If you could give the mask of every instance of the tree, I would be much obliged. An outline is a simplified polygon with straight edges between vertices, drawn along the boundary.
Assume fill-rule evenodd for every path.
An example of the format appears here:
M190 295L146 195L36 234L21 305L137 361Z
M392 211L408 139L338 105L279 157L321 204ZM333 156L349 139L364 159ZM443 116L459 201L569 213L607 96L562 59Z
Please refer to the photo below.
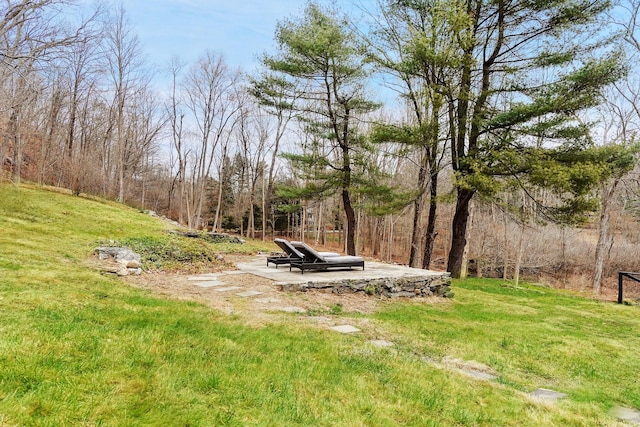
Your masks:
M185 114L178 89L178 81L183 65L177 57L173 57L169 65L169 72L171 76L171 94L166 109L171 130L172 156L175 154L177 158L178 169L176 173L176 178L178 182L178 223L184 223L185 213L186 208L186 216L191 222L190 206L187 188L187 162L189 153L184 140L184 122ZM171 204L171 195L169 195L170 201Z
M226 158L230 136L236 121L240 105L237 94L240 75L237 71L230 70L223 57L207 51L189 70L184 83L184 89L186 100L186 105L196 125L197 145L193 153L195 160L193 168L191 217L189 219L189 227L198 228L201 224L204 203L206 196L205 188L214 160L218 159L218 176L220 180L224 174L224 159ZM222 186L219 186L214 221L214 228L221 227L220 210L222 202Z
M445 17L456 38L455 48L460 59L458 71L450 77L448 99L451 135L451 163L455 175L456 205L452 225L452 238L447 267L454 277L459 277L462 268L471 198L478 192L493 194L506 182L513 181L524 187L528 185L542 185L556 191L558 204L545 211L557 219L567 221L595 206L590 192L599 177L590 157L580 153L592 143L588 136L588 127L578 122L575 113L598 104L600 90L618 78L622 71L614 54L602 52L603 40L593 35L602 34L588 28L597 24L596 20L608 7L607 0L576 1L562 0L529 2L468 0L450 2ZM418 2L426 13L440 13L427 2ZM594 61L592 54L597 51L601 58Z
M105 170L111 169L117 185L115 192L118 202L124 202L127 180L132 176L137 164L142 158L139 151L139 144L145 145L151 143L145 138L149 136L154 138L158 131L152 131L150 136L145 129L142 140L131 132L138 132L133 127L133 120L141 120L142 124L147 126L152 117L143 117L146 112L147 104L154 101L149 95L151 77L144 66L143 58L139 39L133 31L122 6L114 10L109 20L106 24L104 44L104 52L106 60L106 67L111 81L110 120L109 128L104 141L111 146L105 158ZM141 99L143 104L135 105Z
M352 195L354 183L353 176L356 151L363 143L363 138L358 134L357 121L363 115L376 109L377 105L364 97L365 78L367 74L363 56L354 42L355 37L348 28L348 21L336 17L340 14L335 10L325 10L315 3L308 3L301 21L286 20L279 23L276 32L279 49L278 55L264 57L263 61L266 67L274 73L292 82L287 97L292 108L303 114L306 131L315 134L318 139L326 142L331 148L333 158L297 159L306 162L319 162L329 174L324 175L325 190L334 189L340 193L347 226L346 247L348 254L355 255L355 242L356 217Z
M257 188L260 179L264 177L265 170L265 159L267 152L267 142L269 139L271 131L267 117L260 109L257 103L245 100L239 114L237 138L240 146L242 162L244 166L245 179L248 195L248 219L246 231L246 237L255 238L255 209ZM264 237L264 222L262 222L263 232Z
M613 237L610 230L610 216L615 194L618 186L626 174L632 170L636 163L636 157L639 151L639 145L630 143L624 141L618 144L610 143L597 149L597 153L601 160L603 166L606 170L601 181L601 203L599 219L599 235L595 253L594 271L593 278L593 290L595 294L599 294L601 290L604 268L609 256L610 251L613 244Z
M442 1L404 1L388 0L379 3L381 12L375 23L367 44L375 61L383 73L391 74L395 78L388 86L399 93L406 106L409 118L404 123L380 126L377 131L377 139L396 141L405 147L405 155L417 155L418 172L416 177L412 232L409 260L411 266L419 266L421 238L424 234L424 245L422 249L422 268L429 269L436 235L435 226L438 202L438 180L444 158L449 128L446 124L446 95L452 90L448 86L456 72L456 67L459 63L459 54L454 47L457 28L448 21L444 13L450 2ZM429 196L429 210L425 231L421 223L427 192Z
M63 48L75 43L88 21L82 20L77 28L72 28L64 22L64 14L69 12L72 3L64 0L42 0L38 1L24 0L7 0L0 8L0 76L3 93L0 108L0 119L4 128L7 129L6 137L0 140L0 159L4 162L6 155L12 151L11 162L14 167L14 179L20 183L23 160L23 150L28 139L33 139L33 128L27 130L30 114L38 114L32 107L40 108L35 103L41 92L45 92L43 77L39 72L49 67L49 62L61 56ZM61 102L59 98L50 104L50 113L58 113L57 109Z
M264 72L259 78L251 80L250 93L255 97L262 108L274 118L275 122L273 132L273 139L272 143L268 148L271 154L268 171L266 187L263 191L262 219L263 229L262 240L264 241L266 237L266 233L267 215L272 205L277 166L276 161L280 152L283 139L286 134L288 126L294 115L294 106L296 99L289 100L288 94L295 97L297 92L290 81ZM271 223L272 233L275 229L275 223Z
M604 271L613 243L613 236L610 229L610 216L614 205L616 192L625 177L637 163L638 144L634 142L640 123L640 83L637 75L630 74L607 90L604 103L598 108L601 117L600 121L603 146L601 150L608 172L600 184L601 201L598 228L598 241L596 245L592 286L594 293L599 294L601 290ZM618 2L618 6L628 13L620 14L628 20L622 21L613 13L612 22L623 29L622 46L630 48L627 58L630 68L634 69L638 64L640 49L638 34L640 27L637 21L640 11L640 0Z
M64 169L68 176L66 180L74 194L79 194L83 188L89 156L89 144L81 137L87 133L82 128L86 123L81 118L89 113L85 110L90 108L90 99L98 96L99 62L99 36L103 33L99 28L87 27L87 29L72 46L65 50L66 54L62 60L63 68L66 72L66 77L68 96L68 114L64 145L66 155L63 163L66 165ZM103 11L97 10L96 17Z

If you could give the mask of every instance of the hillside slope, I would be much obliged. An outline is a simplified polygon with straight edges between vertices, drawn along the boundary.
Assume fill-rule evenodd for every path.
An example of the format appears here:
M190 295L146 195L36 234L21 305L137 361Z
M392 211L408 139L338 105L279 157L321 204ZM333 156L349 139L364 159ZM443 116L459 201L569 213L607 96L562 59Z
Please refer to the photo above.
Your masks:
M279 315L282 321L247 324L235 317L192 302L171 301L129 286L118 278L103 276L85 263L98 241L106 239L145 238L161 236L165 224L147 215L110 202L80 198L34 188L0 185L0 426L86 426L179 425L206 426L383 426L404 425L427 426L523 426L620 425L607 412L613 405L640 406L640 331L638 307L619 307L534 286L509 287L500 281L474 280L456 283L456 298L450 302L432 305L425 302L381 301L379 313L341 312ZM346 335L311 327L303 320L319 315L367 326L360 334ZM532 399L526 394L537 387L555 388L568 396L555 404ZM461 374L460 366L484 366L498 377L494 380L481 380ZM396 343L392 348L376 348L368 342L385 338Z

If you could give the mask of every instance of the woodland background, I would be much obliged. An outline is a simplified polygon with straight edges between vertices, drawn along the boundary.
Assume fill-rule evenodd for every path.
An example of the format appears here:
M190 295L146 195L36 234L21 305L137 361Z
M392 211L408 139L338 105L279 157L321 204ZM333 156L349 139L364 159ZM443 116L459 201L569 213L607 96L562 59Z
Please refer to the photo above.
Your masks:
M640 120L638 0L625 0L615 4L599 1L381 1L356 19L331 6L309 3L300 17L284 17L274 35L280 51L264 55L262 73L254 74L229 67L214 46L191 65L176 58L162 67L172 84L160 89L152 84L155 67L144 61L144 50L123 8L102 3L91 10L63 0L4 0L0 7L0 180L17 184L27 181L109 198L170 217L193 229L225 230L267 240L280 235L387 261L452 271L455 277L468 274L516 279L523 275L549 284L608 294L614 288L618 271L640 271L640 232L636 133Z

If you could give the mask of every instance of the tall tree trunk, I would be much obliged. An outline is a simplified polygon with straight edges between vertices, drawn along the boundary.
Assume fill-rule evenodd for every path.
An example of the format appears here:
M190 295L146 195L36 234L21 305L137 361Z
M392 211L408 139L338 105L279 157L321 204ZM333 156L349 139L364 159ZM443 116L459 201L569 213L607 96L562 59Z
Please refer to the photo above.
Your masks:
M469 249L469 242L467 239L463 252L463 259L461 267L460 278L466 278L468 274ZM474 214L473 204L469 203L469 217L468 222L467 233L471 232L473 225L473 212Z
M22 152L22 143L19 134L18 118L19 116L17 109L13 106L9 121L8 127L9 129L9 137L11 141L11 145L13 150L13 180L16 184L20 184L21 176Z
M428 220L425 237L423 258L422 263L422 269L429 269L433 252L434 245L437 234L436 229L436 221L438 204L437 199L437 191L438 173L431 174L429 207Z
M356 255L355 246L355 239L356 219L355 212L352 205L350 195L348 190L343 188L342 193L342 197L343 205L346 217L346 249L347 255Z
M315 223L316 227L315 232L315 239L314 241L316 245L320 243L322 228L323 230L322 220L323 222L323 204L322 200L321 200L318 205L318 211L315 218ZM324 241L323 244L324 246Z
M466 243L466 238L469 215L469 205L475 191L462 188L458 188L456 208L452 223L452 230L451 247L448 258L447 267L447 271L450 272L452 277L459 278L461 274L464 257L464 251Z
M510 254L509 245L508 222L506 213L503 213L503 229L504 233L503 260L503 280L508 280L508 276L509 254Z
M610 210L613 199L619 180L615 179L608 188L605 189L603 193L599 224L599 234L595 254L595 262L592 286L594 294L600 294L601 290L605 264L607 263L613 241L610 231Z
M409 262L409 267L418 267L420 262L419 254L421 234L421 220L423 209L425 196L423 191L425 184L428 166L424 163L428 162L426 159L420 167L417 186L420 192L420 193L414 202L414 212L412 224L412 231L410 247ZM424 156L428 158L427 155Z
M213 230L220 232L222 229L222 222L221 217L222 201L223 189L227 171L226 170L224 159L226 158L227 154L227 145L225 144L222 151L222 165L220 169L219 178L218 192L216 206ZM241 183L240 187L241 189L244 187L244 183ZM243 224L242 218L240 218L241 228ZM241 232L242 235L242 229Z
M520 272L523 255L524 249L524 243L525 223L523 219L520 224L520 231L518 243L518 248L516 252L516 257L513 276L513 281L515 286L517 286L519 282Z
M249 199L249 213L247 231L246 237L255 238L255 216L254 208L255 196L255 188L252 188Z

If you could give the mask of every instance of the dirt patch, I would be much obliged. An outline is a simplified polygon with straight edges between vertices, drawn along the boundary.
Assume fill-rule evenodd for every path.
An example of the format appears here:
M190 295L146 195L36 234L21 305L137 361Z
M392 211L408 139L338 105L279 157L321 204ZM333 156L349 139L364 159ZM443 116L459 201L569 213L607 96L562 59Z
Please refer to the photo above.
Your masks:
M393 301L385 297L348 293L336 294L328 291L312 290L305 292L285 292L272 280L248 273L226 270L200 275L184 273L146 272L139 276L129 276L123 279L131 285L171 299L198 302L227 314L234 314L248 324L258 326L286 319L287 313L302 313L299 318L321 327L346 320L340 315L352 313L372 314L383 305ZM406 303L435 304L448 302L443 298L413 298ZM247 261L248 257L225 255L225 260L233 263ZM367 323L366 319L349 318L349 323L356 324Z
M296 307L301 308L313 315L337 314L344 312L370 313L375 311L377 306L381 301L379 297L345 294L337 294L314 291L299 293L284 292L280 291L274 281L250 274L227 274L221 272L214 275L210 279L224 284L213 287L205 287L198 285L198 281L188 280L196 276L176 273L145 273L140 276L130 276L125 279L129 284L173 299L199 302L228 314L235 314L251 317L259 313L272 312L278 312L285 307ZM254 291L261 294L244 297L237 294ZM238 287L239 289L224 291L222 290L231 287Z

